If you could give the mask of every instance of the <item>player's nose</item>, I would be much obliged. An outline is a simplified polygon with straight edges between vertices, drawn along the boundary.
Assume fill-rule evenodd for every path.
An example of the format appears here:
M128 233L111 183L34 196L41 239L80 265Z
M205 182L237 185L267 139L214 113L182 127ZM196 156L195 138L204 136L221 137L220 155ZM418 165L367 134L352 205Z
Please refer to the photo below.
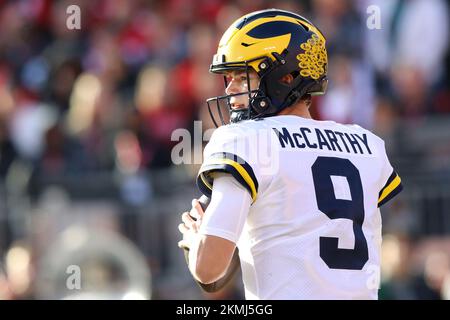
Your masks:
M231 79L229 82L225 91L227 95L241 93L241 89L236 80L235 79Z

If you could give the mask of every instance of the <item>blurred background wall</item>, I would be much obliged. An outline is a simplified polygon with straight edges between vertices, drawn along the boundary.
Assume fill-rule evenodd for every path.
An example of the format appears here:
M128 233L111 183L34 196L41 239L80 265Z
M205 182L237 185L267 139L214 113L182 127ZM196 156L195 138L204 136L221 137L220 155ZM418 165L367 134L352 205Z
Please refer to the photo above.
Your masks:
M382 209L384 232L381 299L450 299L450 151L449 6L444 0L312 0L297 1L195 0L136 1L116 0L24 0L12 1L0 0L0 299L75 299L79 298L146 299L209 299L244 298L239 278L225 290L213 295L204 295L194 283L185 266L182 252L177 248L179 213L189 209L191 199L200 195L193 181L199 165L174 165L170 156L176 141L171 141L171 133L179 127L194 133L194 120L202 120L202 130L212 127L204 100L223 91L222 79L207 72L221 35L234 20L248 12L272 7L290 10L305 16L317 25L326 36L329 55L329 90L325 96L315 98L312 110L315 118L360 124L385 139L388 153L406 188L397 199ZM69 30L66 25L68 6L79 5L81 16L81 29ZM379 8L381 28L368 28L369 5ZM80 267L81 283L74 287L67 284L76 273L70 266Z

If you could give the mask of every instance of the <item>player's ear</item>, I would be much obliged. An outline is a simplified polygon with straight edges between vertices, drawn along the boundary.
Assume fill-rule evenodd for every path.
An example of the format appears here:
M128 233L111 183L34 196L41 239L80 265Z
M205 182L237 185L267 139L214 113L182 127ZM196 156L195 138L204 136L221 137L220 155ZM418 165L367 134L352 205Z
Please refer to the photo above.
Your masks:
M288 85L292 83L294 79L292 74L287 74L285 75L279 80L281 83L288 84Z

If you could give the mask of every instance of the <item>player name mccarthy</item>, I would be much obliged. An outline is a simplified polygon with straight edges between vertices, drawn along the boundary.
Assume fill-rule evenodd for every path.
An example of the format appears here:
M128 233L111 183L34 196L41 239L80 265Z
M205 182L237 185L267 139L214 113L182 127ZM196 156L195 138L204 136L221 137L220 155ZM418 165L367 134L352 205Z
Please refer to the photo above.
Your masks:
M348 153L372 155L372 152L369 146L368 138L366 134L349 133L326 129L322 129L306 127L300 127L298 131L292 132L283 127L282 129L272 128L279 140L279 142L282 148L290 147L291 148L304 148L325 150Z

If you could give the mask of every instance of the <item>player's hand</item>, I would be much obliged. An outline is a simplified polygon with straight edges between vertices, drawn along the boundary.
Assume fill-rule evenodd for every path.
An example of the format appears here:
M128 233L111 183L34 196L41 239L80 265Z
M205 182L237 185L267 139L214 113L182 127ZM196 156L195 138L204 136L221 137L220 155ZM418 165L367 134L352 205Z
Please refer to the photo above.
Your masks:
M184 249L189 249L194 236L198 233L203 218L204 212L198 200L193 198L192 203L192 207L190 212L184 212L181 216L183 223L179 224L178 227L179 231L183 234L183 240L179 241L178 246Z

